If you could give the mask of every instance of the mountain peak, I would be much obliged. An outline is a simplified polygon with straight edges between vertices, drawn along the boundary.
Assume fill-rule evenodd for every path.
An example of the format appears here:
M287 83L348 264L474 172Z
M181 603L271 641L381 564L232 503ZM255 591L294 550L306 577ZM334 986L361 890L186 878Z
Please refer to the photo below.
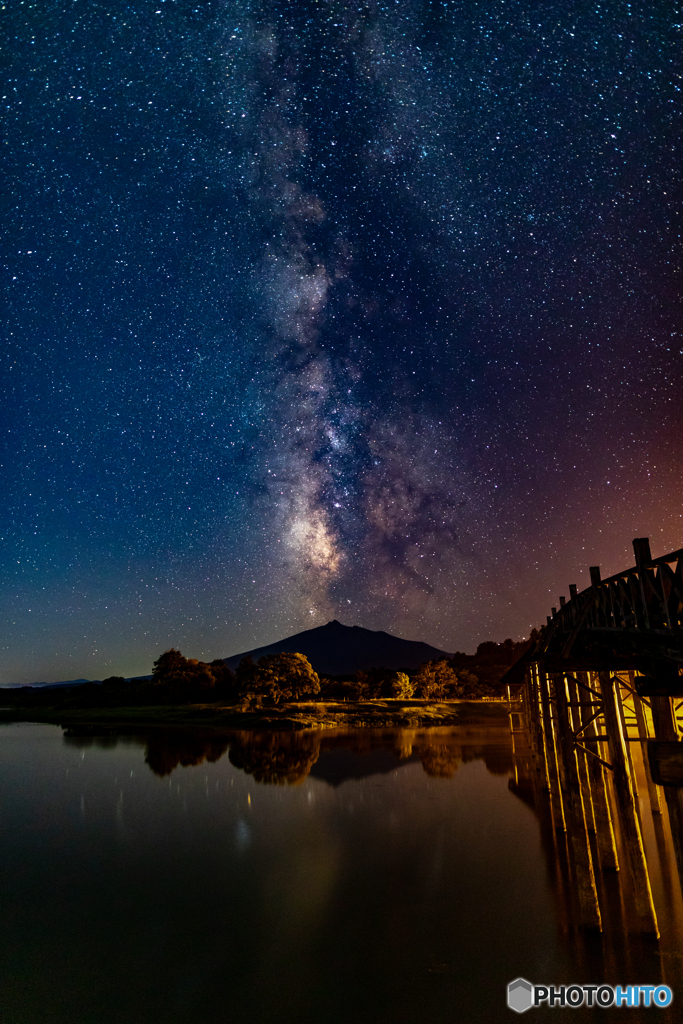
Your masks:
M330 675L352 674L358 671L378 667L394 670L414 670L427 661L451 657L447 653L422 642L405 640L383 631L372 631L359 626L347 626L334 619L324 625L310 629L271 644L232 656L225 659L226 666L234 670L244 656L249 656L256 660L261 657L283 652L304 654L316 671Z

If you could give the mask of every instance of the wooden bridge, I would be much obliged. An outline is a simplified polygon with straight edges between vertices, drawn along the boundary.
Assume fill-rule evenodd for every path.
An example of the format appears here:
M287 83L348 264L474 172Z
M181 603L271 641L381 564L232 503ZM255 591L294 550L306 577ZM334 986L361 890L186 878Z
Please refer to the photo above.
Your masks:
M647 815L658 821L658 832L673 848L679 879L683 880L683 744L676 714L683 703L683 549L653 560L647 538L633 540L636 565L603 580L598 567L590 567L591 586L580 592L570 584L568 601L562 596L535 644L505 676L511 703L511 726L522 728L529 740L533 780L541 801L545 799L555 832L564 834L581 927L602 929L600 895L602 874L618 871L636 931L658 936L659 930L650 877L651 867L643 836L650 824Z

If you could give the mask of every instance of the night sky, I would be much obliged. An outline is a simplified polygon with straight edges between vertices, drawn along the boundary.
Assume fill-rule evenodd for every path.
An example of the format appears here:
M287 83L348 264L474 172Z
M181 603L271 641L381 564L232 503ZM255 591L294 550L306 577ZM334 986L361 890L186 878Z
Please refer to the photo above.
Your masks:
M655 556L682 546L681 138L683 13L678 3L393 0L389 2L118 0L11 0L0 11L11 53L3 78L3 328L0 421L0 683L149 673L153 658L172 645L193 657L226 656L335 619L470 653L481 640L528 637L572 581L586 587L591 563L606 575L633 564L631 538L649 535Z

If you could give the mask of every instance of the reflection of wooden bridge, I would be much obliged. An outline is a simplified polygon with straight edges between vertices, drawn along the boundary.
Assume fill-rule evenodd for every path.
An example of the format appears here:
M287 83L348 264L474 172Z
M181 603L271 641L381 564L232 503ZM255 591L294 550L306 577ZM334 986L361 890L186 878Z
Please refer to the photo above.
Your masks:
M683 550L652 560L648 539L633 540L636 565L603 581L598 567L590 568L591 586L580 593L571 584L569 601L562 597L535 644L507 674L508 694L521 699L521 723L529 739L536 785L546 793L555 831L566 833L573 888L578 898L579 916L582 927L601 929L599 873L621 871L622 887L630 894L637 930L659 935L644 834L650 828L644 816L653 815L672 843L679 876L683 880L683 746L676 716L683 699Z

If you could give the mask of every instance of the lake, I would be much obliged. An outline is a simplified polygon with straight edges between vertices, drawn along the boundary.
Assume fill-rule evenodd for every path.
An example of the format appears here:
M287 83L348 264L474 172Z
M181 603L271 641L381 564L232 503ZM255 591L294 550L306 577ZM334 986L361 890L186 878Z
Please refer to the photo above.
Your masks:
M1 933L0 1020L5 1024L147 1024L162 1020L211 1024L363 1024L367 1022L493 1022L516 1018L505 1004L507 983L520 975L537 984L669 984L674 990L674 1005L651 1013L658 1021L680 1020L683 951L680 883L670 849L651 829L645 840L660 846L653 886L662 935L659 943L629 933L617 877L600 881L607 911L603 935L587 935L576 928L563 845L534 804L525 748L517 736L515 752L504 713L499 720L435 729L367 729L350 732L236 732L223 736L181 731L130 735L70 735L55 725L0 725ZM638 1019L646 1010L564 1010L574 1020ZM531 1009L531 1021L557 1019L557 1010Z

